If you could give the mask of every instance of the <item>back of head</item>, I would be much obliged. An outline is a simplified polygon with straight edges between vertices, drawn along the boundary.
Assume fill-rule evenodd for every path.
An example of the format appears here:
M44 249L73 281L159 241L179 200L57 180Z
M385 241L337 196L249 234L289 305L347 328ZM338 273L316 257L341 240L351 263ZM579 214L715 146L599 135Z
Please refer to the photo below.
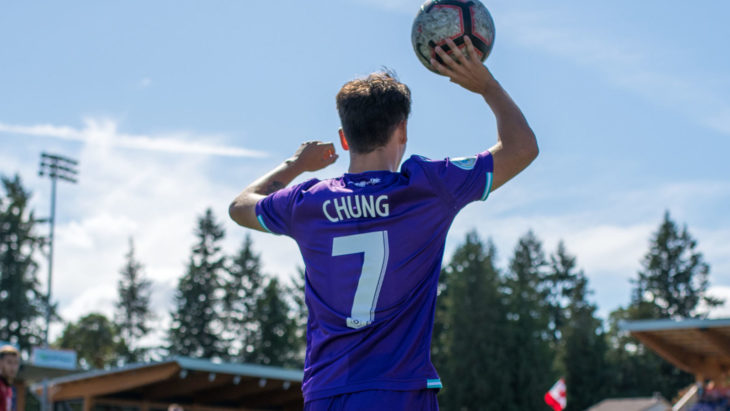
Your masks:
M368 153L387 144L389 137L400 123L408 118L410 111L410 91L406 85L399 82L390 72L379 72L371 74L367 77L350 81L343 86L336 97L338 111L344 133L351 151L360 154Z

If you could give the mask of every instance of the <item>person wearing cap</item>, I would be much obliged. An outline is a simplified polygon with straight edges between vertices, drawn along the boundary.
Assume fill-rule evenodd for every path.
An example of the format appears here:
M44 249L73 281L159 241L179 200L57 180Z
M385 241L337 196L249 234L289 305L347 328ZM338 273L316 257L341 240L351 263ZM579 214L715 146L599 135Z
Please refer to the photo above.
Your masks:
M0 347L0 411L13 411L13 393L12 384L18 372L20 363L20 356L18 350L9 344L4 346Z

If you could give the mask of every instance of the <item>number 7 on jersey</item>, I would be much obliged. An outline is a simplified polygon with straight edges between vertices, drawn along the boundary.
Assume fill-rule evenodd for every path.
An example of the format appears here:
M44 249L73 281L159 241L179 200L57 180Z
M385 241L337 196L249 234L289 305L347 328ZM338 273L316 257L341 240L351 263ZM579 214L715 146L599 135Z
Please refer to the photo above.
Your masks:
M348 327L358 329L366 326L373 322L375 309L385 273L389 254L387 231L372 232L338 237L333 238L332 257L359 253L363 253L363 264L355 293L350 315L345 322Z

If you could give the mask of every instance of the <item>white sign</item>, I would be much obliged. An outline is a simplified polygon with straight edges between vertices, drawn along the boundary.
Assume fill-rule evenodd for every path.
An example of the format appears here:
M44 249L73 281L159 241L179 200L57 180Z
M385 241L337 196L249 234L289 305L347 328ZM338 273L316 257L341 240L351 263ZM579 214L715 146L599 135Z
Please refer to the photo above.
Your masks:
M60 350L34 347L32 351L31 361L35 366L52 368L56 368L72 370L76 369L77 353L72 350Z

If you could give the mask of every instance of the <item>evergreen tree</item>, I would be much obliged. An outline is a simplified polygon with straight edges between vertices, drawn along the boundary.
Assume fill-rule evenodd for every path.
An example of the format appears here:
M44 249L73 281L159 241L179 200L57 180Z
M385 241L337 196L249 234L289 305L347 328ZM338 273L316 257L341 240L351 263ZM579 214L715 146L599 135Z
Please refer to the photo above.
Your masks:
M120 361L119 353L128 351L116 325L102 314L92 313L81 318L78 322L67 324L61 336L54 345L61 348L76 350L78 365L85 369L101 369L119 365Z
M294 364L299 368L304 367L304 361L306 345L306 337L308 317L308 309L306 305L305 295L306 279L306 274L304 269L300 267L297 270L297 275L292 278L292 285L286 289L293 311L293 316L296 327L295 332L296 342L294 347L296 352Z
M544 408L543 395L559 376L553 369L555 353L551 348L552 339L549 325L548 294L545 269L547 264L540 242L531 231L519 239L510 263L510 268L503 282L503 291L505 295L509 332L506 336L507 356L510 366L503 372L515 397L507 410L535 410Z
M120 271L121 276L117 287L119 299L116 303L116 316L115 321L121 335L130 351L124 358L124 362L136 362L144 359L146 350L139 346L139 340L150 332L149 322L152 318L152 313L150 309L151 281L144 277L142 264L136 260L133 239L129 239L129 251L126 255L126 263Z
M270 278L263 290L261 297L256 301L255 315L258 332L253 342L253 349L249 356L249 361L257 364L292 367L299 365L298 354L297 323L292 314L292 310L286 300L283 289L276 278Z
M506 410L514 400L507 381L501 374L512 365L505 361L506 347L504 343L506 328L505 308L499 293L499 277L493 263L496 252L492 242L483 245L476 232L469 232L465 241L455 252L449 265L443 269L442 276L447 284L439 298L439 317L436 322L442 324L432 347L437 354L433 357L444 384L444 392L438 397L443 410Z
M551 277L562 279L560 288L568 303L560 315L552 318L563 318L560 327L560 345L561 371L565 377L567 389L567 410L583 410L605 398L609 374L606 357L608 348L601 320L595 317L596 307L587 300L589 293L588 280L582 271L576 270L576 259L567 253L564 244L560 241L556 253L551 256Z
M701 253L696 250L697 242L690 235L686 226L681 229L671 220L669 212L665 212L662 222L650 241L650 246L641 263L642 267L634 284L631 303L628 307L615 310L611 315L611 348L609 356L613 378L614 395L650 395L654 392L659 392L668 399L674 397L679 390L692 382L692 377L666 361L632 337L619 329L618 322L629 320L703 317L708 313L699 311L701 303L710 308L722 304L723 301L707 296L709 268Z
M558 344L561 338L561 333L568 320L568 305L571 301L570 297L574 290L577 284L579 273L574 272L575 268L575 258L569 255L566 250L564 243L560 240L556 252L550 256L550 270L545 278L547 287L548 318L551 338L554 345Z
M247 235L239 252L232 260L228 270L228 275L224 283L224 295L223 300L227 332L233 333L227 337L229 343L229 358L242 362L250 362L259 330L257 329L256 304L263 294L263 284L264 278L260 270L260 256L253 252L251 237Z
M701 253L696 250L697 242L689 234L686 225L680 230L666 211L659 228L651 240L650 248L642 261L642 268L639 272L634 291L634 304L645 302L656 307L656 314L661 318L688 318L704 316L708 313L697 312L698 305L703 302L710 308L721 305L723 301L707 296L709 268Z
M225 264L225 258L222 253L220 244L224 236L224 229L215 219L210 207L198 221L198 226L195 232L198 242L194 245L188 264L186 274L180 279L175 297L175 310L172 314L172 324L168 336L170 344L168 348L171 354L210 359L225 358L227 354L221 336L224 326L224 320L221 310L221 291L220 277Z
M43 320L46 296L40 290L40 286L37 276L37 264L33 257L40 244L40 240L34 233L35 218L28 206L31 194L23 187L20 177L16 175L12 178L2 178L2 186L6 195L0 197L0 340L16 343L24 353L29 353L32 346L41 344L44 335Z

